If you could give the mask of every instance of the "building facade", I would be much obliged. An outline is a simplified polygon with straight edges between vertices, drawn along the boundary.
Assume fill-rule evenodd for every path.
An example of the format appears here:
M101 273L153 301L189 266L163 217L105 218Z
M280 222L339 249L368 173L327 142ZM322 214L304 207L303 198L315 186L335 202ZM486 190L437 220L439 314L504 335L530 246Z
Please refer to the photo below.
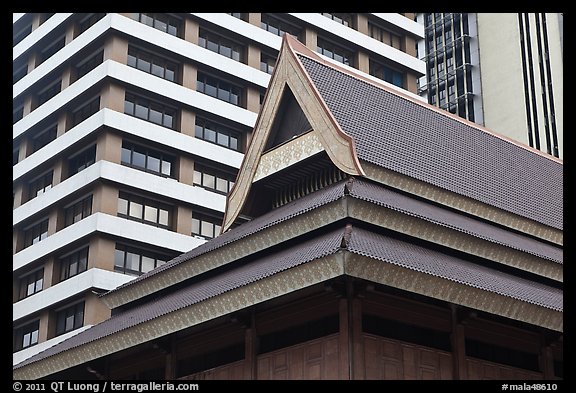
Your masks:
M13 358L15 364L110 317L110 309L102 304L97 295L125 283L206 242L220 232L228 192L232 189L273 71L284 33L288 32L325 58L364 73L367 78L378 79L417 98L416 82L425 72L424 62L416 58L416 42L423 37L423 27L414 21L414 14L250 14L72 13L28 13L13 15Z
M246 380L554 380L563 379L563 161L507 138L328 60L287 34L233 190L228 195L220 235L99 297L113 311L110 318L14 366L13 379L207 380L211 379Z
M418 22L425 26L425 39L418 43L418 54L427 64L427 75L419 80L419 93L432 104L556 157L563 158L563 13L423 13L417 15Z

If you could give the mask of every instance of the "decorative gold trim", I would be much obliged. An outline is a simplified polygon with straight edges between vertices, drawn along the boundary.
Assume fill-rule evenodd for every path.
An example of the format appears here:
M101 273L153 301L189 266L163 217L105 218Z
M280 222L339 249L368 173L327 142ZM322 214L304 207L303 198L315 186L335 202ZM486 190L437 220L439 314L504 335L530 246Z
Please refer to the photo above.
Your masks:
M283 169L323 151L325 151L316 131L312 131L299 136L280 146L268 152L261 156L256 172L253 179L253 182L260 180Z
M479 310L553 330L563 332L563 313L536 305L476 288L424 273L404 268L393 264L354 254L345 253L345 274L400 289Z
M563 265L552 261L548 260L467 234L447 227L429 222L422 219L383 207L376 206L372 203L352 198L348 203L349 216L367 222L402 233L471 254L558 281L563 282Z
M366 162L362 164L368 178L375 181L410 193L441 204L473 215L490 221L539 238L563 246L563 231L556 229L502 210L464 196L458 195L449 191L437 187Z
M37 379L75 366L155 339L219 317L233 312L322 282L342 275L344 270L342 253L337 253L300 265L279 273L174 312L166 314L131 328L110 335L17 369L13 373L13 380L28 380Z
M247 198L258 167L285 89L289 87L295 98L331 160L339 169L348 174L364 176L364 172L357 156L353 139L342 130L324 102L321 96L308 76L291 45L299 45L298 41L286 34L284 37L278 60L267 91L265 99L255 125L251 142L245 155L235 185L228 196L222 228L223 233L230 228L240 213L244 203Z
M109 308L116 308L208 271L232 262L244 257L281 243L342 219L347 216L346 204L345 199L341 199L302 214L244 238L172 267L161 273L149 277L119 290L106 295L101 298Z

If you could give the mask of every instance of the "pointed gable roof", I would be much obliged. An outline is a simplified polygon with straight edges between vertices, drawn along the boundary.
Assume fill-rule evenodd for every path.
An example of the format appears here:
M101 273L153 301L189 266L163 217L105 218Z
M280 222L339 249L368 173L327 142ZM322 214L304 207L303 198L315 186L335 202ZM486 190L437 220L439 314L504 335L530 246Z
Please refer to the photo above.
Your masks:
M510 225L516 229L526 227L526 220L536 226L526 231L535 235L549 227L554 233L549 240L562 244L560 233L563 227L563 162L532 148L498 135L478 125L422 102L352 70L326 60L287 34L284 39L277 65L269 87L263 107L254 130L253 141L245 157L235 186L228 199L223 228L227 231L238 216L247 197L265 146L270 146L272 127L284 89L289 88L333 163L344 172L353 175L365 176L368 168L386 171L417 183L421 187L429 187L459 198L452 207L492 220L494 212L506 214L511 217L499 223L507 225L506 220L516 222ZM462 208L470 200L475 206ZM486 212L477 213L486 207Z

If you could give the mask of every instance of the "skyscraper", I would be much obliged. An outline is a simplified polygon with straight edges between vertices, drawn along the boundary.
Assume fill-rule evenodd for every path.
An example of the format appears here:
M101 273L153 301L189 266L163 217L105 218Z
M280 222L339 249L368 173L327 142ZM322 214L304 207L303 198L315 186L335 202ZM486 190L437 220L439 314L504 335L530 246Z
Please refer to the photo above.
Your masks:
M418 43L418 54L427 63L427 75L419 80L419 93L431 103L506 136L559 158L563 158L563 13L423 13L417 15L418 22L425 26L425 38Z
M13 338L14 364L110 316L110 310L99 301L98 295L126 282L205 242L219 233L228 192L232 188L275 65L282 36L286 31L328 60L364 71L366 78L380 79L417 98L416 80L425 74L425 63L416 58L416 41L424 37L423 27L414 21L414 14L251 14L65 13L28 13L13 15Z

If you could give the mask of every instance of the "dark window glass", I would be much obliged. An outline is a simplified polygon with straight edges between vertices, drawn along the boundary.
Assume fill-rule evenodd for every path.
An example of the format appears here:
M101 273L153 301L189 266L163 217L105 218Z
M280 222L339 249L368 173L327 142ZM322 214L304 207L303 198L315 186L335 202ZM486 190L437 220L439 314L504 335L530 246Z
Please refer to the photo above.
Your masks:
M47 47L40 54L40 63L44 62L45 61L65 46L65 37L63 37L58 40L52 43Z
M385 65L377 63L371 60L370 63L370 67L369 71L370 75L374 76L385 81L393 84L399 87L404 87L404 73L395 70Z
M195 132L196 137L231 149L237 151L241 151L241 147L239 143L241 137L241 133L219 124L208 121L199 117L196 117Z
M176 63L172 62L154 54L152 54L141 49L130 46L128 52L128 60L127 64L132 67L139 69L145 72L150 73L164 79L174 82L176 82L175 77L176 76L178 67Z
M84 320L84 303L83 301L72 306L57 312L56 315L56 336L60 335L65 333L79 328L83 326Z
M298 38L302 29L285 21L277 18L269 14L261 13L261 28L275 35L282 36L286 33L288 33Z
M119 197L118 204L118 216L130 219L135 221L139 221L147 224L170 229L172 210L170 206L151 200L122 192Z
M68 159L70 177L71 176L81 171L91 165L95 163L96 151L96 145L93 146L76 155Z
M43 281L44 269L42 268L26 275L19 279L19 300L23 299L36 293L41 291L43 288Z
M243 61L242 56L243 50L241 45L221 36L214 33L209 32L203 29L200 29L199 38L199 46L203 47L207 49L239 62Z
M105 13L93 13L91 14L85 14L83 15L87 15L81 19L79 23L80 30L79 33L80 34L82 33L101 19L107 14Z
M15 34L13 34L13 46L15 46L19 43L32 32L32 23L30 22L24 27Z
M46 145L57 138L57 125L54 125L46 130L44 130L37 135L33 137L32 144L32 151L35 152L39 150Z
M45 220L29 228L24 231L24 248L28 247L40 241L45 239L48 235L48 219Z
M121 158L121 162L126 165L157 174L168 176L172 175L171 170L175 161L174 157L165 153L151 149L128 142L123 142Z
M317 40L317 52L344 64L351 66L353 66L353 55L352 51L343 48L335 44L319 38Z
M51 98L58 94L61 90L61 81L59 81L47 89L38 94L38 106L39 106L46 102Z
M167 255L120 244L117 244L115 252L115 271L136 276L146 273L161 265L165 264L171 257Z
M69 207L65 209L65 227L73 224L92 214L92 195L91 195Z
M89 249L90 248L86 247L69 255L60 259L60 280L62 281L81 273L87 270L88 260L88 253Z
M21 350L32 346L38 344L39 328L39 321L36 321L21 327L14 330L13 339L13 353Z
M197 82L197 91L222 100L238 106L240 105L241 88L224 81L206 75L202 73L198 73Z
M29 200L30 200L42 194L52 188L53 171L49 171L49 172L36 179L29 183Z
M236 176L233 174L220 171L197 164L195 164L193 181L195 185L198 185L211 190L226 194L232 189Z
M223 218L203 214L194 212L192 218L192 235L200 236L206 239L210 239L215 237L219 235L221 230L221 226Z
M346 13L321 13L322 15L327 17L341 24L348 27L352 27L352 14Z
M126 94L124 108L124 113L143 119L168 128L174 129L175 125L174 118L175 118L176 110L172 108L155 103L150 102L149 100L141 97L137 97L131 94Z
M95 68L103 62L103 52L101 49L100 51L87 60L76 66L76 80L79 79Z
M72 113L73 121L73 127L79 124L83 121L91 116L95 113L99 111L100 107L100 97L97 97L79 109Z
M132 19L136 20L142 23L155 28L162 31L175 36L179 36L180 24L181 24L180 20L176 18L166 14L156 13L133 13L131 15Z

